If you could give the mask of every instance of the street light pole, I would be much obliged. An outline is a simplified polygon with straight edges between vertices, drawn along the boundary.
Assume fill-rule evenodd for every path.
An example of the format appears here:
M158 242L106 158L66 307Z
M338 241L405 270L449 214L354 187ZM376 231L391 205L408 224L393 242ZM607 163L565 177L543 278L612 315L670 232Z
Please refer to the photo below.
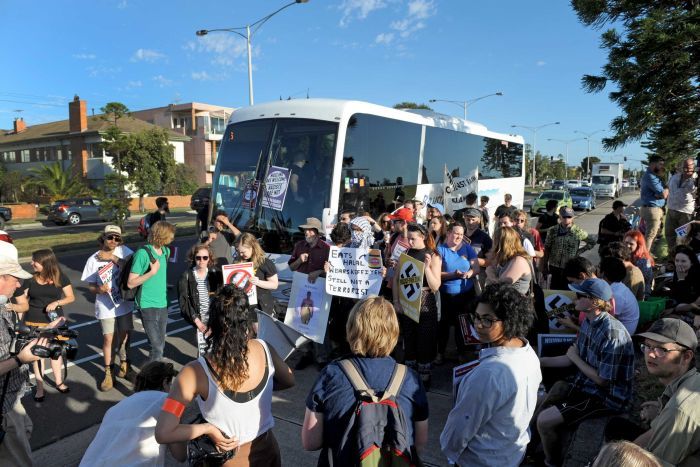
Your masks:
M582 140L583 138L579 138L567 140L558 139L552 138L548 138L547 141L553 141L560 142L565 144L565 174L566 174L565 178L568 179L568 148L570 143Z
M442 102L451 103L459 106L463 108L463 117L465 121L467 118L467 112L468 106L480 100L493 96L503 96L503 93L499 91L500 92L493 93L476 98L468 100L460 101L456 100L438 99L430 99L429 102L433 103L438 102Z
M586 176L590 178L590 139L593 135L606 130L602 129L601 130L597 130L593 132L587 133L582 131L576 130L574 130L574 133L576 133L584 135L583 139L587 139L587 172Z
M536 174L535 170L536 166L536 161L535 163L536 155L537 133L540 129L550 126L554 125L558 125L561 123L558 121L541 125L534 127L514 124L510 126L513 128L521 128L526 129L533 132L533 140L532 163L532 187L534 188L536 185Z
M269 14L253 23L245 26L231 28L209 29L204 29L196 31L196 36L204 36L212 32L228 32L236 34L246 40L247 49L248 69L249 105L254 105L253 79L252 72L252 51L251 40L253 35L258 31L261 26L271 18L283 10L295 4L306 3L310 0L296 0L287 4L270 14ZM251 31L251 26L254 29Z

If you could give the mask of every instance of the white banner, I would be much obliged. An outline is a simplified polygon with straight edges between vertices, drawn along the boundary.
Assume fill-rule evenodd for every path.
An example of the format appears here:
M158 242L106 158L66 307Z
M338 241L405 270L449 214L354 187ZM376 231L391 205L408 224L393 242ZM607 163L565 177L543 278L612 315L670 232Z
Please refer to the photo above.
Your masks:
M298 272L294 272L290 296L284 323L310 339L318 343L323 343L328 322L330 305L330 296L325 293L325 282L324 278L318 278L314 283L308 282L308 275Z
M451 213L462 208L466 207L466 196L470 193L478 193L478 168L476 167L467 171L466 173L458 177L453 177L450 171L445 164L444 177L444 205L446 212Z
M331 295L352 298L363 299L370 295L378 295L382 281L382 259L380 250L375 249L343 248L331 246L329 256L330 269L326 277L326 292Z

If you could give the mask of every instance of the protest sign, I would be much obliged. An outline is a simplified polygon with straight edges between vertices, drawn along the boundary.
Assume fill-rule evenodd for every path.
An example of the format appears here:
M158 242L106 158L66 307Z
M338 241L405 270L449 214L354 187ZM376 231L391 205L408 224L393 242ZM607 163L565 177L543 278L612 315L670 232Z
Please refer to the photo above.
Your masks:
M255 180L254 182L247 182L244 189L244 193L243 198L241 204L241 208L246 209L254 209L257 201L259 189L259 181Z
M575 334L538 334L538 342L537 349L539 357L547 357L565 355L570 346L575 342L576 336Z
M97 273L100 285L109 284L110 288L108 295L111 301L117 306L123 302L121 294L119 287L114 284L113 280L116 276L115 271L115 265L113 261L109 261L106 265L99 269Z
M464 378L470 373L480 364L480 360L479 359L463 364L453 368L453 404L456 403L459 385Z
M257 337L262 340L275 349L284 361L300 346L309 340L298 332L275 318L261 311L257 311L258 321L258 332Z
M565 310L567 305L573 304L576 296L573 291L569 291L545 289L543 291L544 297L545 309L549 317L549 325L551 330L562 331L568 329L557 322L556 309L560 309ZM574 321L578 321L578 314L576 312L572 313Z
M679 238L683 238L687 236L689 230L692 223L693 222L689 222L689 223L683 225L675 229L676 236Z
M345 248L331 246L328 260L330 267L326 277L326 292L331 295L352 298L363 299L370 295L378 295L382 281L382 263L380 250L373 249Z
M397 270L399 275L398 280L399 294L399 300L404 314L416 322L419 322L420 309L421 303L421 296L425 263L402 253L400 257Z
M290 170L287 168L271 166L265 181L263 193L263 197L261 202L263 207L269 208L275 210L281 211L283 208L288 188L290 177Z
M444 177L444 206L447 212L452 212L466 207L466 196L470 193L478 193L478 168L475 166L467 171L462 175L453 175L445 164Z
M470 345L481 344L478 334L476 331L467 314L458 314L458 320L461 334L465 345Z
M249 304L252 305L257 305L257 290L256 286L252 284L251 280L254 275L253 262L248 262L244 263L222 265L223 280L224 284L232 284L245 291L248 296Z
M319 343L323 343L328 322L330 305L330 296L325 293L325 282L324 278L318 278L314 283L308 282L308 275L298 272L294 272L290 296L284 323L313 341Z

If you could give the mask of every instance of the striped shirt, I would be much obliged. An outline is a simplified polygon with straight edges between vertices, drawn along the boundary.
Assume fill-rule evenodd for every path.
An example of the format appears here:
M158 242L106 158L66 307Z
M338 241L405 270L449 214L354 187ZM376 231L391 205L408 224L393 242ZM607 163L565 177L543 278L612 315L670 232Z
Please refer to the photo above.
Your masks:
M193 275L196 281L197 285L197 289L199 298L200 318L204 324L208 324L208 319L209 301L210 303L207 276L205 273L204 277L200 278L195 270L193 270Z

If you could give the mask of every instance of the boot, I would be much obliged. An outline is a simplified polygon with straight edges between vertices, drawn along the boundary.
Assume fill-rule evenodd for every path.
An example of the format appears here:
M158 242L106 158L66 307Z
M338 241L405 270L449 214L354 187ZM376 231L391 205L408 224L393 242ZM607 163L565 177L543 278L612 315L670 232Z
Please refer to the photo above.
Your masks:
M104 379L100 385L100 391L104 391L103 392L111 390L113 387L112 366L110 365L105 368L105 375Z
M127 378L127 376L131 368L129 360L123 359L120 362L119 371L118 369L117 376L120 378Z

